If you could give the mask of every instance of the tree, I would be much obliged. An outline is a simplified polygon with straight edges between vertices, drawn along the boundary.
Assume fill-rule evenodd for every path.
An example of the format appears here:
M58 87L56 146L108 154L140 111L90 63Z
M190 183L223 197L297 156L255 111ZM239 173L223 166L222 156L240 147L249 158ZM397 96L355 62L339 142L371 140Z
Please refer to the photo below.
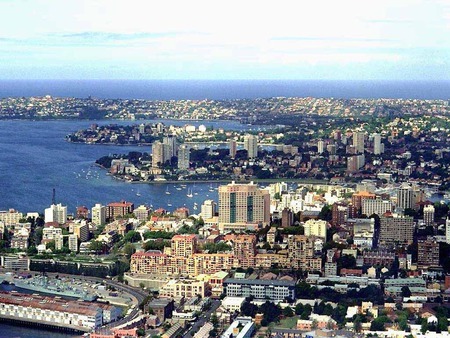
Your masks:
M100 253L102 252L104 247L104 243L100 241L91 241L89 245L89 248L90 250L95 252L96 253Z
M129 243L128 243L124 245L123 252L127 257L129 260L131 256L136 250L133 244Z
M294 313L291 307L290 306L286 306L283 310L283 315L286 317L291 317L295 314Z
M403 286L401 289L401 296L403 297L407 297L405 298L411 297L411 292L408 286Z

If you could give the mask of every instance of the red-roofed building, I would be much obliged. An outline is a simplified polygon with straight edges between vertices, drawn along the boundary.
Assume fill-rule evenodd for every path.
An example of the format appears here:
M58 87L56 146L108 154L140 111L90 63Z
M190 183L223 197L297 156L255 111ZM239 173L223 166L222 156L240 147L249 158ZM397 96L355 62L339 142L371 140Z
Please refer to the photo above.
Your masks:
M106 218L109 220L113 220L117 218L118 217L122 217L133 212L134 208L134 204L130 202L122 201L120 202L113 202L108 204L106 210Z

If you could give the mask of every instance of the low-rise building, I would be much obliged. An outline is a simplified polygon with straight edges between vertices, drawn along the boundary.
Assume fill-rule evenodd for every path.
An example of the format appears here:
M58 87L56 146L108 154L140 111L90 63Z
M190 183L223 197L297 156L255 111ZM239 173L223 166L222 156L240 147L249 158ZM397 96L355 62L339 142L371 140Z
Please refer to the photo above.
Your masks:
M277 280L261 280L239 279L235 279L229 278L224 281L224 291L227 297L248 297L252 296L256 299L265 299L273 301L282 301L289 298L290 299L295 300L295 281Z

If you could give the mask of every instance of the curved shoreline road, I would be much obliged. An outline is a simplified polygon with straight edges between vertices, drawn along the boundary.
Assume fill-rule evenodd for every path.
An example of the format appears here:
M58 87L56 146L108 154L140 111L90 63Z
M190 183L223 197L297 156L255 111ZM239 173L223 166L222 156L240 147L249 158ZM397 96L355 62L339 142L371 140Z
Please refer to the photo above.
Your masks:
M144 291L140 289L129 286L109 279L105 279L96 277L79 275L74 275L50 272L46 275L54 277L58 275L60 277L72 278L80 281L89 282L93 284L99 283L103 283L116 289L126 293L130 295L133 299L134 306L132 311L129 314L117 321L109 323L98 329L107 328L112 328L117 326L122 325L138 317L140 314L139 304L143 301L148 294ZM21 271L17 271L1 268L0 271L4 273L7 272L18 273L22 273L39 274L39 271L31 271L25 270Z

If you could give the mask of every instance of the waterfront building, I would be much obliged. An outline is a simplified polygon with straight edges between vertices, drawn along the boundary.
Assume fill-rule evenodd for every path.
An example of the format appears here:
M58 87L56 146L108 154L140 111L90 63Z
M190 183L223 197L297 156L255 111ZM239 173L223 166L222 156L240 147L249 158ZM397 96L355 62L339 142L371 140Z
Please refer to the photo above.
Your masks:
M128 214L134 213L133 212L134 208L134 204L130 202L122 201L120 202L113 202L108 204L106 210L106 219L109 220L113 220L118 217L122 217Z
M423 211L423 218L425 226L432 226L434 225L434 221L435 209L433 205L429 204L429 205L424 206Z
M0 256L1 260L1 266L5 268L5 269L18 270L29 270L29 266L30 262L29 257L25 256L5 255L7 256Z
M48 223L56 222L60 224L64 224L67 220L67 206L63 206L60 202L59 204L53 204L48 208L45 209L45 222Z
M11 248L14 249L26 250L28 249L29 231L25 228L20 228L17 232L16 230L11 240Z
M19 223L20 221L24 216L23 214L13 209L9 209L8 211L0 211L0 222L2 222L7 226L8 226Z
M255 300L283 301L288 298L295 300L295 288L296 282L287 280L277 280L245 279L239 279L229 278L224 280L224 292L227 297L254 297Z
M229 154L232 159L234 159L236 157L237 149L237 142L234 140L230 140L229 143Z
M139 207L133 210L133 213L137 219L141 222L143 222L147 221L149 216L151 212L151 209L148 207L144 205L140 205Z
M258 157L258 137L255 135L248 134L244 136L244 149L247 150L249 159L254 159Z
M77 252L78 250L78 236L75 234L70 234L68 237L68 244L69 250L73 252Z
M232 182L231 184L225 185L219 187L219 229L223 232L234 230L241 231L248 229L248 228L255 229L261 226L267 226L270 222L270 197L268 191L260 188L252 182L249 184L239 184Z
M202 205L201 208L201 212L200 214L203 219L210 219L214 217L215 216L216 208L216 203L212 200L205 200Z
M45 324L57 327L63 327L86 331L100 327L103 323L103 312L101 307L89 302L84 302L70 301L54 297L48 297L18 293L0 292L0 317L14 319L27 322L31 322Z
M92 223L97 226L104 224L105 224L106 220L106 207L101 204L97 203L93 208L92 206L91 213Z
M178 169L181 170L188 170L190 166L190 148L186 145L184 144L180 146L178 152Z
M380 236L379 238L380 242L389 243L399 242L400 243L410 243L413 241L414 225L413 217L406 216L395 214L386 214L380 217Z
M313 236L323 238L326 242L327 221L310 219L305 222L303 226L304 226L304 235L307 236Z

